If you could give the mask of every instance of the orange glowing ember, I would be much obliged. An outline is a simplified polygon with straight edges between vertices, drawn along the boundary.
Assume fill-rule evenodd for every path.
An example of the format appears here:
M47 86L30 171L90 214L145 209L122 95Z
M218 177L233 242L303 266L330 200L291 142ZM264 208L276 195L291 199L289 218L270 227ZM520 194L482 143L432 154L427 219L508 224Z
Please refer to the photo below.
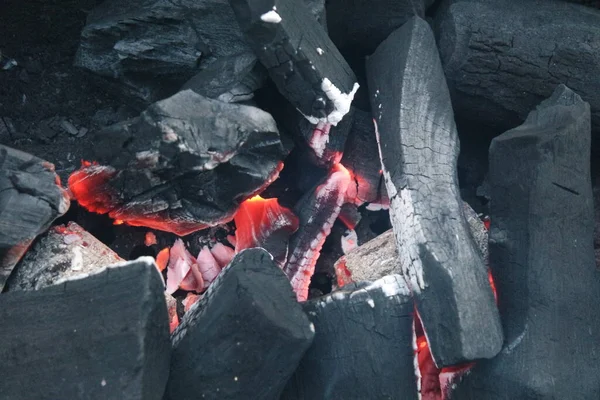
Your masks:
M71 192L80 205L89 211L101 214L105 214L112 210L111 205L121 202L117 194L108 185L108 181L114 177L117 173L116 169L109 167L96 165L88 162L84 162L83 167L70 175L68 179L68 186Z
M145 245L149 247L150 246L155 245L157 244L157 240L156 235L152 232L147 232L145 235Z
M170 254L170 250L169 247L165 247L167 248L164 248L157 254L156 259L156 263L158 267L159 271L161 271L161 272L165 270L169 261Z

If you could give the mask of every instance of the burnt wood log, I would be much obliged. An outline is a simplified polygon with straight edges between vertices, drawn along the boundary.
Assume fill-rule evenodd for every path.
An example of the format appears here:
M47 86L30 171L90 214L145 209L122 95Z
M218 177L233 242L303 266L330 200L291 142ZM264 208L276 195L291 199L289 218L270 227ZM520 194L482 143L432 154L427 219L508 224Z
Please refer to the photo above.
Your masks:
M465 399L591 399L600 397L600 350L600 320L591 304L595 304L600 288L600 281L595 265L593 243L594 215L590 171L590 106L578 95L561 84L552 96L532 111L524 124L494 139L491 144L489 177L491 192L490 262L498 293L498 299L506 340L502 351L494 359L481 361L457 385L452 398Z
M314 329L297 301L287 278L264 249L249 249L240 252L211 285L202 299L195 303L186 314L172 336L173 353L171 361L171 373L166 392L166 399L172 400L221 399L277 399L312 341L314 334Z
M448 91L432 31L425 21L415 17L385 40L367 61L368 80L387 192L390 198L390 215L400 253L400 264L414 297L436 365L442 367L480 358L491 358L500 350L503 337L498 312L490 286L484 261L471 236L464 214L459 193L456 168L459 144Z
M6 284L5 291L28 290L37 290L54 284L59 281L84 274L94 274L106 266L124 261L117 254L76 223L70 222L67 226L61 225L52 227L48 232L37 240L14 270Z
M414 369L413 332L413 322L414 306L404 279L398 275L390 275L372 283L361 283L304 303L303 308L316 328L313 343L302 359L301 363L283 393L282 400L305 399L317 400L322 399L418 399L417 383Z
M348 112L355 93L358 89L358 84L352 71L328 36L325 30L313 17L303 2L292 0L271 0L267 1L245 0L229 0L240 27L260 61L267 69L271 78L281 93L313 124L319 123L337 125Z
M495 132L500 133L521 123L535 106L550 96L559 83L566 84L582 96L590 105L593 132L600 134L600 66L600 11L562 1L535 1L486 0L458 1L454 0L436 16L436 35L453 105L458 118L491 126Z
M0 292L14 267L26 251L35 237L47 230L55 219L67 211L70 205L70 201L66 192L60 185L60 181L54 170L54 165L27 153L5 146L0 144Z
M221 102L202 97L189 89L152 105L138 117L111 126L91 136L92 145L88 159L97 161L100 165L88 165L69 176L69 186L78 202L88 210L107 214L112 218L137 226L146 226L182 235L231 220L240 202L259 192L276 178L282 167L283 149L275 122L269 114L255 107Z
M35 291L20 291L0 294L0 318L2 325L0 332L0 373L2 377L0 384L0 399L108 399L161 400L169 373L170 344L169 339L169 325L162 279L152 259L145 257L134 261L110 266L100 273Z

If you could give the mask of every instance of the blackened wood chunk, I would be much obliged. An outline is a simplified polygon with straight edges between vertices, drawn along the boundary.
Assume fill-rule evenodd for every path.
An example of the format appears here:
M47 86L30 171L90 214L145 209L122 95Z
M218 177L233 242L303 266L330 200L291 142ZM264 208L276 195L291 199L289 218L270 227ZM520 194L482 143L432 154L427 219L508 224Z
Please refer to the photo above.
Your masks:
M27 153L5 146L0 144L0 292L13 268L23 255L35 237L47 230L53 221L67 211L70 205L69 197L64 189L60 185L60 181L54 170L54 165Z
M268 71L270 76L281 93L303 114L315 125L319 122L337 125L350 109L350 105L358 86L354 74L337 49L332 43L323 27L317 22L303 2L294 0L230 0L241 29L246 35L255 53Z
M535 1L485 0L459 1L455 0L436 17L436 34L454 108L458 118L486 124L500 133L521 123L535 106L551 95L558 84L566 84L582 96L590 104L593 133L600 133L600 40L600 11L583 6L562 1Z
M170 400L225 399L277 399L312 341L314 334L311 324L298 303L287 278L264 249L248 249L239 253L212 284L202 299L189 310L172 336L173 352L170 377L165 397Z
M427 5L432 0L355 0L350 2L345 0L329 0L327 4L328 23L329 31L332 40L344 53L349 52L353 54L368 55L372 54L380 43L395 30L400 27L412 17L417 16L424 18Z
M424 20L415 17L389 36L367 61L368 80L386 186L390 201L390 215L398 246L401 266L415 299L436 365L442 367L479 358L491 358L500 350L503 338L498 312L488 278L485 263L469 231L459 192L456 169L459 145L450 99L432 30Z
M591 399L600 397L600 320L594 307L600 288L600 279L595 266L593 243L594 217L590 170L590 106L564 85L560 85L552 96L531 112L524 124L494 139L490 147L490 165L489 176L492 198L491 203L490 262L495 282L506 340L502 351L494 359L482 361L459 383L452 398L463 399Z
M0 384L0 399L110 399L161 400L169 372L170 345L168 317L164 294L164 284L152 259L145 257L134 261L110 266L100 273L35 291L17 291L0 295L0 318L2 325L0 332L0 373L2 377Z
M390 275L371 283L361 283L304 303L303 308L316 328L314 342L303 358L296 372L286 387L282 400L305 399L398 399L405 400L418 399L417 382L414 367L413 334L413 321L414 307L407 287L401 275Z
M275 121L269 114L255 107L221 102L202 97L189 89L152 105L138 117L109 127L92 136L93 145L89 159L97 161L100 165L90 165L74 173L69 179L69 186L80 204L92 211L107 213L113 218L135 225L147 226L184 235L231 219L236 209L242 201L260 191L275 179L282 167L283 149Z
M118 255L75 222L71 222L66 226L62 225L54 226L34 243L14 270L6 284L6 291L23 290L37 290L54 284L59 281L65 280L83 274L93 274L98 272L106 266L124 261Z

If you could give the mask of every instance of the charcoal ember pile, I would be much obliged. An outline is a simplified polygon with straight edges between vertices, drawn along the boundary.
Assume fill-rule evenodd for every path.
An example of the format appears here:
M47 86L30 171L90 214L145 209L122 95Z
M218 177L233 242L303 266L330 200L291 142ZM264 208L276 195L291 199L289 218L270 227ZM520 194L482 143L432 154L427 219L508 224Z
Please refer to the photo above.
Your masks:
M53 2L9 0L0 5L0 313L1 399L124 399L139 400L254 399L416 399L429 400L600 399L600 317L591 305L600 290L600 162L600 5L589 1L545 0L387 0L346 2L339 0L68 0L59 6Z

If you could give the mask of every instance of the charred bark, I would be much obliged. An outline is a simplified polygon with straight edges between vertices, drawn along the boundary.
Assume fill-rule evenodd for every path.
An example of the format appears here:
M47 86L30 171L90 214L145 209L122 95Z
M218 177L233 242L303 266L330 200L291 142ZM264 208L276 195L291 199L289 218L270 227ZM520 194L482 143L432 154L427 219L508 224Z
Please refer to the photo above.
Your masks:
M551 97L531 112L524 124L494 139L490 148L491 223L490 238L490 262L498 293L499 304L506 340L502 351L493 359L479 362L457 385L452 398L467 399L591 399L600 397L600 352L598 348L600 323L594 308L600 288L600 281L595 265L593 243L594 218L590 171L590 106L564 85L560 85Z
M384 41L366 63L385 182L390 201L390 215L400 253L400 264L416 302L436 365L441 367L496 355L502 344L502 330L483 259L470 234L463 210L459 193L456 168L459 146L449 95L432 31L427 23L419 18L413 18Z
M315 327L315 336L313 344L304 356L296 372L288 384L281 398L286 400L299 399L400 399L405 400L418 399L417 384L414 367L413 334L413 305L407 286L400 275L391 275L372 283L353 285L323 297L306 302L302 305Z
M21 258L35 237L47 230L55 219L65 213L70 205L69 197L60 185L60 181L54 170L54 165L34 156L6 146L0 145L0 292L3 287L13 268Z
M187 312L172 336L173 352L171 363L171 376L167 387L166 398L171 400L206 399L277 399L313 339L314 330L295 297L288 280L266 251L261 249L249 249L239 253L209 288L204 297Z
M100 273L36 291L18 291L0 295L0 318L2 325L0 332L0 372L2 379L0 386L0 397L4 399L108 399L161 400L169 373L169 359L170 355L168 314L163 293L164 285L152 258L143 258L132 262L113 265Z

